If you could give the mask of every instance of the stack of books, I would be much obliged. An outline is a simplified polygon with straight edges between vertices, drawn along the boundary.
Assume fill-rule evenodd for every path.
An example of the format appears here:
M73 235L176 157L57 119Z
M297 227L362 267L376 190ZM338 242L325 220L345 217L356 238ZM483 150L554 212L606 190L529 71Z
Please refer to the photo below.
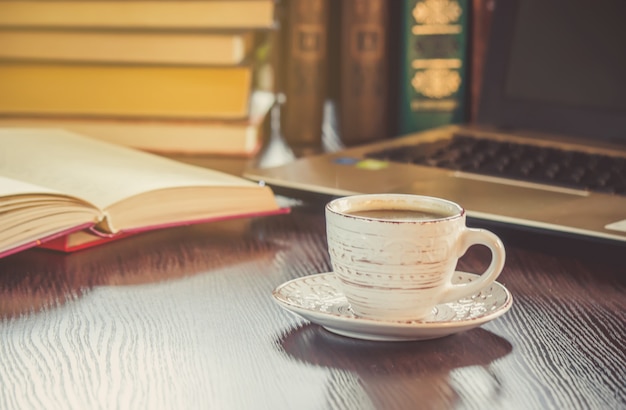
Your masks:
M86 0L82 1L47 0L11 1L1 0L0 8L0 127L31 127L61 128L117 143L155 152L174 153L253 155L263 140L263 123L274 100L272 92L259 90L257 85L260 52L275 23L275 0Z

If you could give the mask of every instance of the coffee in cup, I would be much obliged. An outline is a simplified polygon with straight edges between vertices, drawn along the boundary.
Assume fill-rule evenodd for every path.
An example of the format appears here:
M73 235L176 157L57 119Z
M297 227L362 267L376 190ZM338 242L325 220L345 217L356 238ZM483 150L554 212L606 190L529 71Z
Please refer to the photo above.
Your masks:
M441 198L403 194L369 194L343 197L329 202L325 208L328 245L333 270L352 309L357 316L377 320L406 321L421 320L428 316L438 304L455 301L475 294L496 280L503 268L505 260L504 246L496 235L486 230L466 227L466 211L456 203ZM459 258L473 245L484 245L491 250L492 258L487 270L475 280L466 284L452 284L452 278Z

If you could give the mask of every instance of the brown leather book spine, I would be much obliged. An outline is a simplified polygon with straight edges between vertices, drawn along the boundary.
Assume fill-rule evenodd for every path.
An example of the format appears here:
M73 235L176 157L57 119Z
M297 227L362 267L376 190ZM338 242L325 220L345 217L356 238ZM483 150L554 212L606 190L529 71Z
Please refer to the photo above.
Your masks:
M389 19L388 0L342 0L340 29L341 37L340 70L339 125L341 140L347 145L354 145L388 137L389 129L388 116L389 88L389 52L388 39Z
M482 85L484 66L492 17L496 0L472 0L471 27L471 49L470 56L471 60L470 97L470 121L475 122L478 115L480 97L480 93Z
M322 130L323 108L327 92L328 38L329 0L288 0L287 5L287 19L284 32L286 36L286 50L285 54L286 66L284 92L286 98L281 117L282 121L282 132L287 143L297 155L302 155L312 152L320 151L322 146Z

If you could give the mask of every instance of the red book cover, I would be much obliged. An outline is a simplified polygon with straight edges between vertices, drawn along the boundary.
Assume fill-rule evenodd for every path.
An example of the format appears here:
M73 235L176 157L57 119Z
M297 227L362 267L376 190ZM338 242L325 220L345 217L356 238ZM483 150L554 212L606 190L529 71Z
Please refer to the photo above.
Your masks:
M0 258L2 258L21 251L35 247L40 246L45 243L52 242L63 239L76 232L82 231L89 228L93 224L83 224L51 234L36 240L26 242L10 249L0 251Z
M113 235L108 235L100 232L89 226L84 226L77 230L73 230L66 234L56 235L46 240L28 247L37 246L41 248L69 253L89 248L143 233L159 229L165 229L175 227L242 218L250 218L271 215L290 213L290 208L285 207L276 210L235 215L225 215L221 217L161 225L150 226L119 232ZM26 248L15 250L17 251L26 249ZM7 255L0 255L1 257Z

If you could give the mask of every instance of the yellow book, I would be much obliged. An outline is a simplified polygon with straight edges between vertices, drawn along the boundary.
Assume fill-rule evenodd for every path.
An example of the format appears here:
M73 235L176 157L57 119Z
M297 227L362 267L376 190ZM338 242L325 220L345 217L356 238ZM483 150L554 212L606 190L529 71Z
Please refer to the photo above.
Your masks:
M190 32L118 30L68 30L22 29L0 29L0 58L17 60L103 62L196 65L224 65L241 63L250 54L254 44L254 32L217 32L196 31Z
M14 116L0 117L0 128L51 128L64 129L94 138L147 151L164 154L219 155L245 157L250 157L257 153L264 139L264 124L274 100L274 94L266 91L255 91L251 98L250 115L244 119L222 120L136 119L91 118Z
M274 26L275 0L160 0L156 1L142 0L106 0L72 1L44 0L20 0L12 1L2 0L0 4L0 27L41 27L126 28L183 28L187 29L244 28L269 28Z
M40 129L0 129L0 152L6 153L0 165L0 257L33 246L71 232L89 228L92 233L105 237L116 238L139 232L167 227L248 216L277 213L281 210L270 188L229 174L181 163L166 158L89 138L62 130Z
M252 83L252 67L247 65L225 67L117 65L36 63L28 62L6 62L0 62L0 114L29 114L130 117L223 118L241 118L247 116Z

